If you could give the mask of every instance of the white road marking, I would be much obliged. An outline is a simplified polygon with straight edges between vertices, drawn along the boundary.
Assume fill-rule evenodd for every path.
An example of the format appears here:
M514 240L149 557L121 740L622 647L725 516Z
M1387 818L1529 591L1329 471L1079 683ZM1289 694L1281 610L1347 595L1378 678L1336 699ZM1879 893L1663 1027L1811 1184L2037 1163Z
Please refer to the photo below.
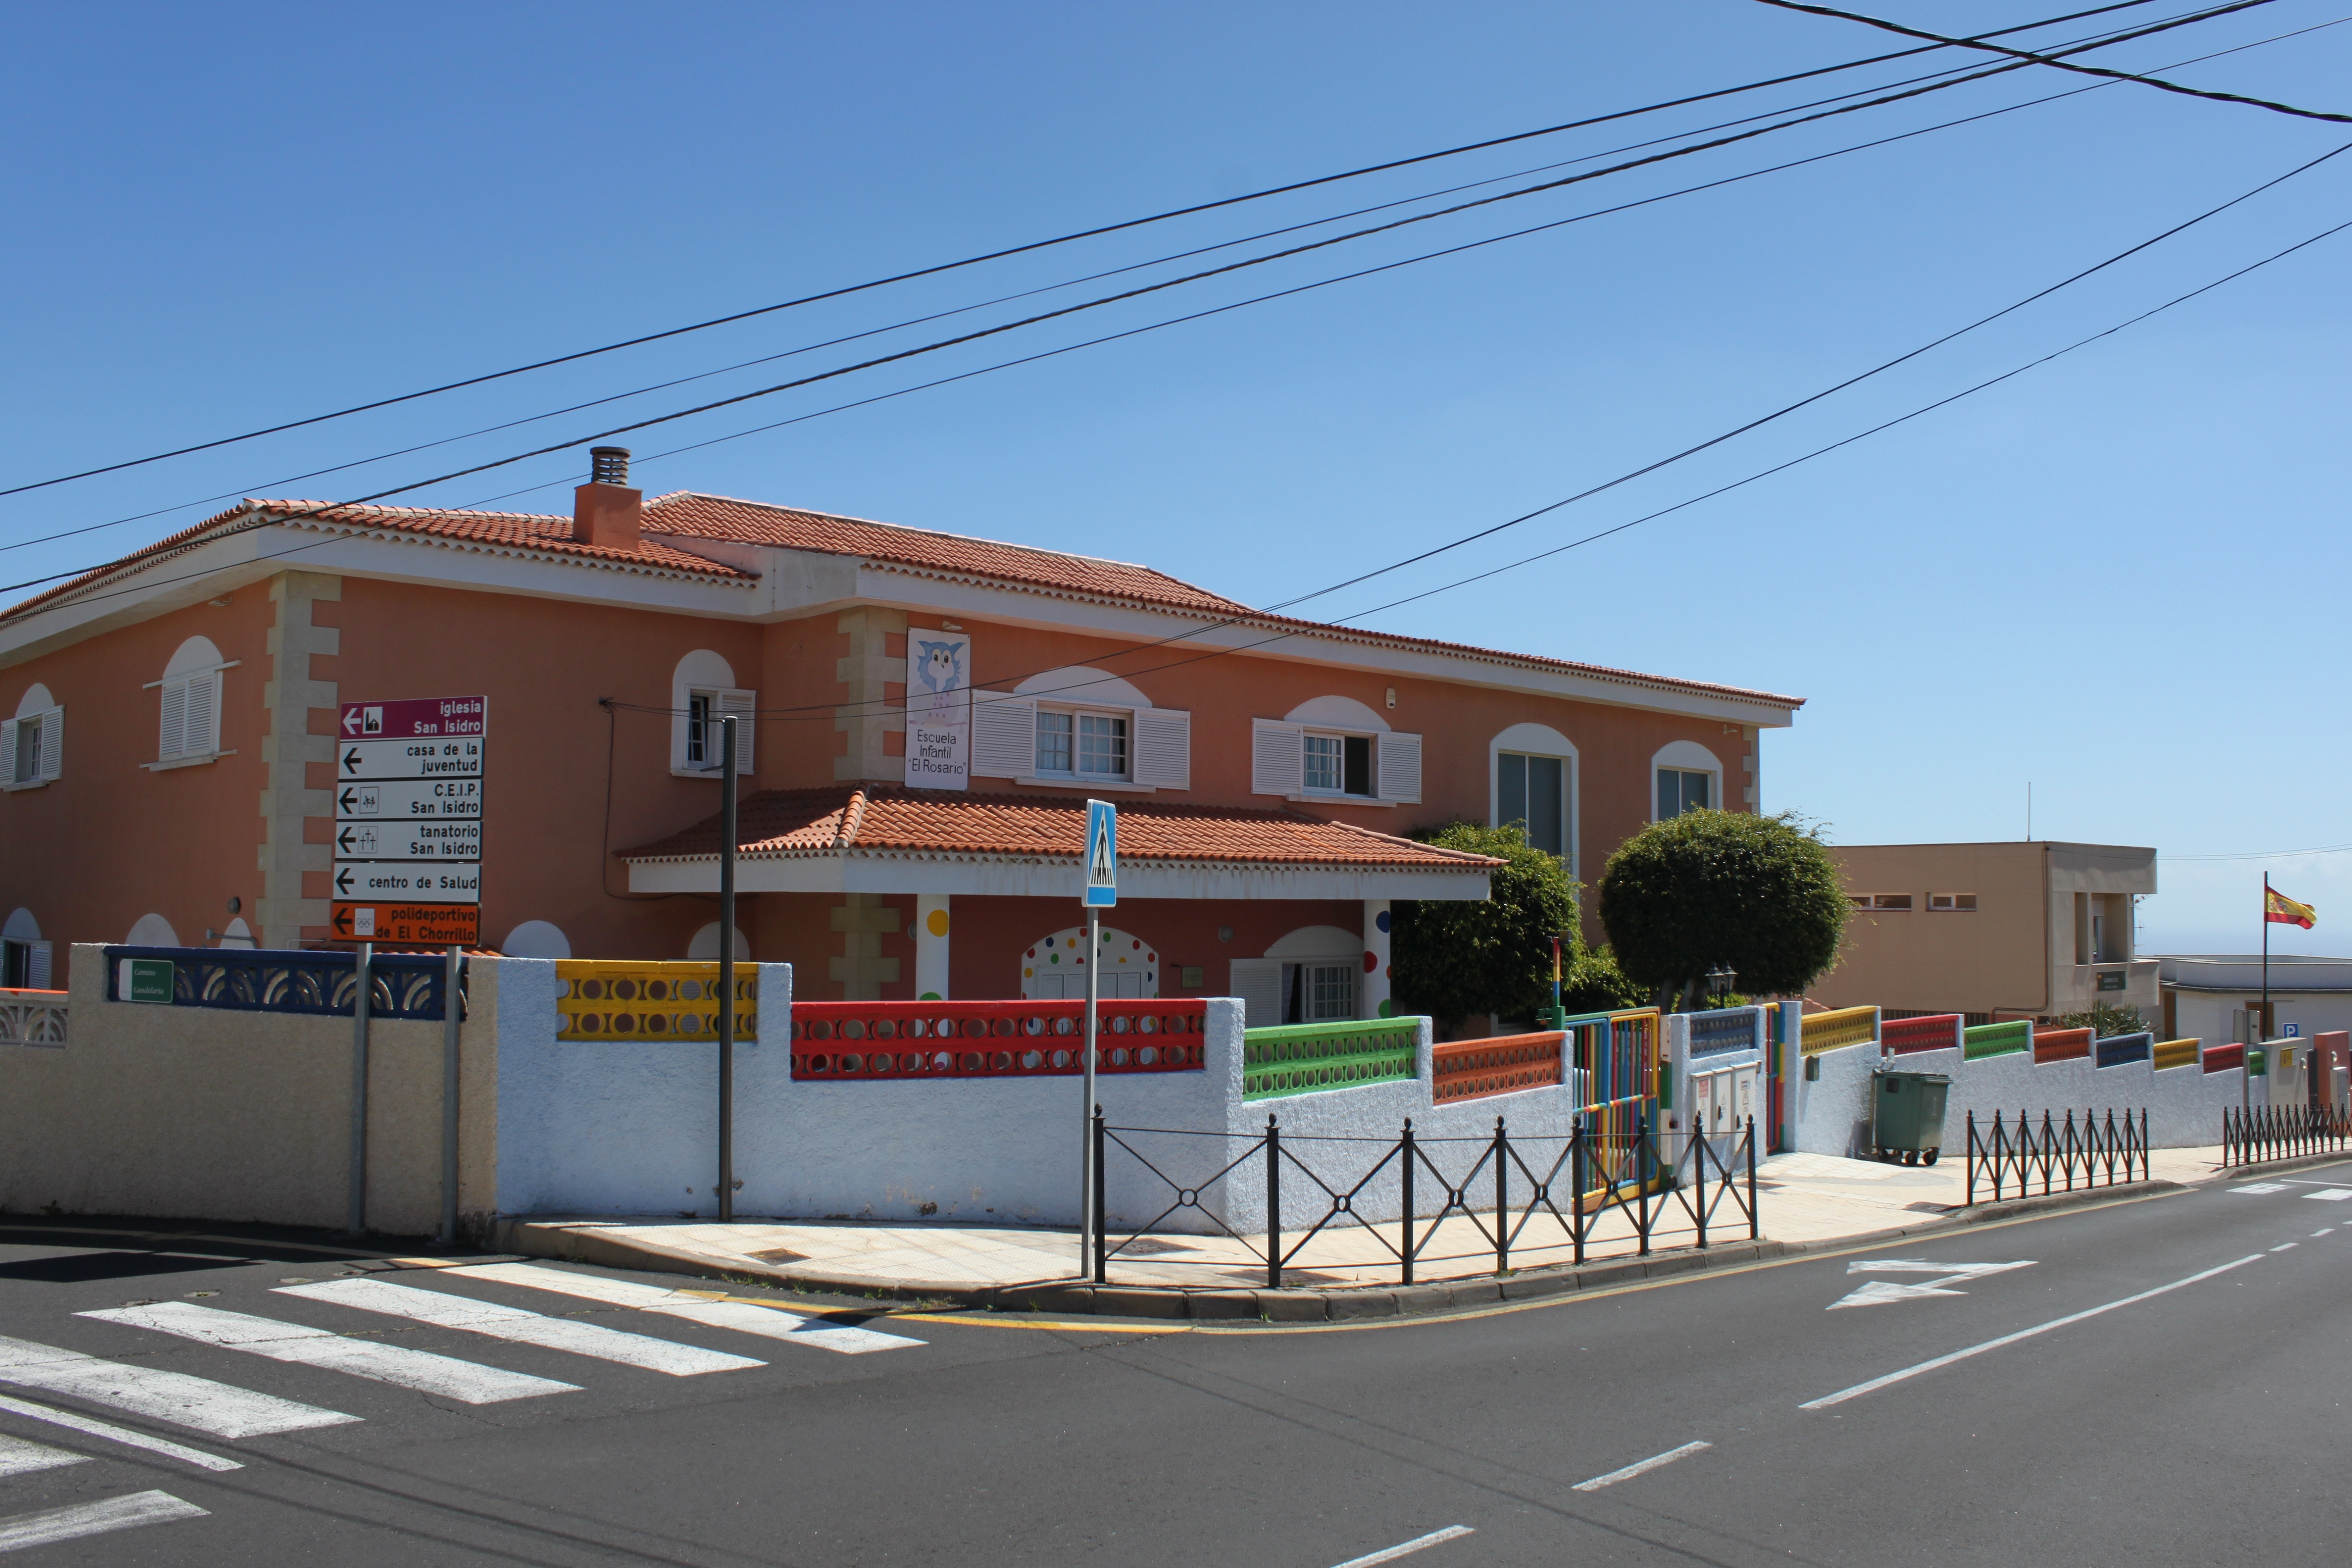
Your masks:
M87 1312L79 1316L142 1327L216 1346L247 1352L278 1361L321 1367L477 1405L578 1390L575 1385L485 1365L416 1349L346 1337L326 1330L184 1302L164 1302L143 1306Z
M131 1528L206 1516L208 1511L160 1490L148 1490L91 1503L85 1503L0 1519L0 1552L17 1551Z
M88 1461L88 1456L0 1434L0 1478L39 1471Z
M243 1468L242 1463L98 1420L79 1414L0 1396L0 1409L36 1420L42 1421L126 1446L162 1454L210 1470L222 1471Z
M1907 1285L1874 1280L1829 1305L1825 1311L1887 1304L1932 1296L1959 1296L1969 1292L1946 1287L1956 1282L2033 1266L2032 1260L2000 1263L1941 1263L1922 1260L1876 1260L1849 1261L1847 1274L1868 1271L1925 1273L1944 1276L1934 1284Z
M2352 1188L2337 1187L2329 1187L2318 1191L2299 1195L2306 1199L2326 1201L2342 1201L2352 1198Z
M1835 1405L1960 1361L2204 1281L2262 1258L2263 1254L2254 1254L2142 1292L2003 1336L1891 1373L1800 1406L1800 1409L1811 1410Z
M2286 1190L2285 1184L2274 1182L2265 1182L2227 1189L2231 1193L2242 1195L2255 1195L2273 1193Z
M32 1342L0 1337L0 1381L70 1396L231 1438L355 1422L359 1417L242 1389L194 1376L143 1366L125 1365Z
M517 1343L529 1343L674 1375L692 1375L764 1365L757 1360L574 1321L500 1306L450 1294L369 1279L348 1279L277 1290L276 1293L326 1301Z
M1377 1552L1349 1560L1335 1568L1372 1568L1440 1543L1475 1533L1471 1528L1457 1525L1448 1527Z
M2313 1239L2331 1233L2335 1227L2329 1227L2312 1233Z
M1689 1455L1709 1448L1711 1444L1705 1441L1696 1441L1595 1478L1575 1484L1571 1490L1581 1492L1595 1491L1657 1469Z
M2291 1241L2270 1249L2272 1252L2281 1252L2297 1247L2299 1243Z
M446 1272L569 1295L629 1308L663 1313L716 1327L730 1329L846 1354L859 1354L922 1345L926 1341L858 1327L825 1324L752 1302L706 1300L688 1291L520 1263L500 1263L454 1267Z

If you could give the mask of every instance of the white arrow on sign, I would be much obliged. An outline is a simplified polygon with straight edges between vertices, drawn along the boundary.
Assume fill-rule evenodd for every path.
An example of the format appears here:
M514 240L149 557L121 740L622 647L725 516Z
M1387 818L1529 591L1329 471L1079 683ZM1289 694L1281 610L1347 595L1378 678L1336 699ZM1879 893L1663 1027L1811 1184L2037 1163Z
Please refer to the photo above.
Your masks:
M1933 1283L1911 1285L1873 1280L1824 1310L1878 1305L1934 1296L1965 1295L1967 1291L1948 1288L1955 1283L2032 1266L2032 1260L1959 1264L1913 1259L1858 1260L1849 1262L1847 1274L1872 1272L1929 1274L1942 1277Z

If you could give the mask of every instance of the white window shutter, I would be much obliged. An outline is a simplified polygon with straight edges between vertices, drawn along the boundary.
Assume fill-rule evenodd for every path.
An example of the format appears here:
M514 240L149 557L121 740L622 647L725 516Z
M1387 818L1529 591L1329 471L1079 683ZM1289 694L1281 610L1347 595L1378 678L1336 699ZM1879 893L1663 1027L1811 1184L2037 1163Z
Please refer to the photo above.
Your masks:
M1419 803L1422 798L1422 737L1417 734L1388 733L1379 735L1377 749L1378 799L1405 803Z
M189 756L207 756L219 750L219 708L218 698L221 673L215 671L194 675L187 681L185 750Z
M41 728L41 756L38 767L38 777L45 780L56 780L61 777L63 710L61 706L50 709L44 715Z
M1282 1021L1282 964L1278 959L1235 959L1231 962L1231 989L1244 1002L1245 1007L1244 1029L1270 1027Z
M187 707L190 682L183 678L165 681L162 689L159 760L177 759L188 750Z
M1298 725L1259 719L1253 719L1252 793L1286 797L1299 793L1303 787L1302 728Z
M26 988L45 990L52 988L52 944L47 940L28 943Z
M1190 789L1190 712L1175 710L1137 709L1133 715L1134 728L1132 763L1133 783L1144 787Z
M1000 693L973 693L971 773L977 776L1013 779L1030 775L1035 770L1035 700Z
M738 777L754 772L757 693L741 689L720 689L713 694L713 718L735 716ZM723 735L715 728L706 741L706 764L717 771L723 767Z
M12 719L0 727L0 783L13 783L15 779L15 762L21 721Z

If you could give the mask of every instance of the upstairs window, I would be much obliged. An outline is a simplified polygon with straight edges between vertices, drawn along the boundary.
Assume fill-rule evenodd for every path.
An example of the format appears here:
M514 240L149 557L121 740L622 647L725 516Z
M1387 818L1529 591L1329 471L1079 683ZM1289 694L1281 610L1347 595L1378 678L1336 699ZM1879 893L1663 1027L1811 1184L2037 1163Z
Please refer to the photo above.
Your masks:
M1051 777L1069 776L1083 779L1126 780L1129 775L1129 715L1119 713L1098 713L1039 708L1035 716L1034 775Z
M1252 792L1293 800L1347 799L1391 804L1420 801L1422 790L1422 736L1391 731L1373 709L1350 698L1328 695L1300 705L1280 720L1252 719Z
M1309 731L1302 735L1303 787L1306 793L1335 793L1370 798L1373 796L1373 737L1369 736L1320 734Z
M1975 912L1978 907L1978 895L1971 894L1948 894L1929 893L1927 896L1927 909L1931 912Z
M1665 821L1688 811L1707 809L1712 805L1712 776L1704 771L1662 768L1656 774L1657 821Z
M1498 753L1496 758L1496 821L1500 825L1521 824L1530 846L1559 858L1566 856L1568 760L1564 758Z
M683 657L673 670L670 766L674 774L711 777L723 771L724 717L735 716L738 773L746 777L755 771L757 692L735 686L732 666L714 651L698 650Z
M55 704L45 685L36 684L26 692L13 718L0 726L0 789L14 789L38 788L61 777L63 709Z
M1855 910L1876 912L1911 912L1914 907L1914 895L1908 893L1897 894L1849 894L1849 902Z
M183 643L169 662L162 680L147 684L160 692L157 760L146 766L152 769L209 761L224 753L220 742L224 674L239 662L223 660L216 646L206 637L192 637Z

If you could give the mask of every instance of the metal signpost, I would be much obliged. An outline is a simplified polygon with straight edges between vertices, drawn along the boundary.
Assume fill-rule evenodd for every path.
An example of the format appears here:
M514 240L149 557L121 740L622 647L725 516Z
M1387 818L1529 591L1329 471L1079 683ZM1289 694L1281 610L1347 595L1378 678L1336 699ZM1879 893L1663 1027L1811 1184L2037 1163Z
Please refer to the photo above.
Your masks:
M1096 1189L1095 1151L1090 1121L1096 1111L1097 1048L1101 950L1100 910L1117 905L1116 806L1111 802L1088 800L1083 904L1087 912L1087 986L1082 1058L1081 1179L1078 1275L1084 1278L1101 1218L1094 1209L1091 1199Z
M354 1235L364 1230L368 1023L373 944L446 947L440 1241L454 1244L457 1226L461 949L478 945L488 698L470 696L341 704L337 747L331 927L335 939L356 942L349 1228Z
M721 1224L732 1222L732 1058L736 1013L734 942L736 912L735 867L738 830L738 744L735 715L720 717L722 749L721 846L719 859L719 930L718 1043L719 1047L719 1126L717 1216Z

